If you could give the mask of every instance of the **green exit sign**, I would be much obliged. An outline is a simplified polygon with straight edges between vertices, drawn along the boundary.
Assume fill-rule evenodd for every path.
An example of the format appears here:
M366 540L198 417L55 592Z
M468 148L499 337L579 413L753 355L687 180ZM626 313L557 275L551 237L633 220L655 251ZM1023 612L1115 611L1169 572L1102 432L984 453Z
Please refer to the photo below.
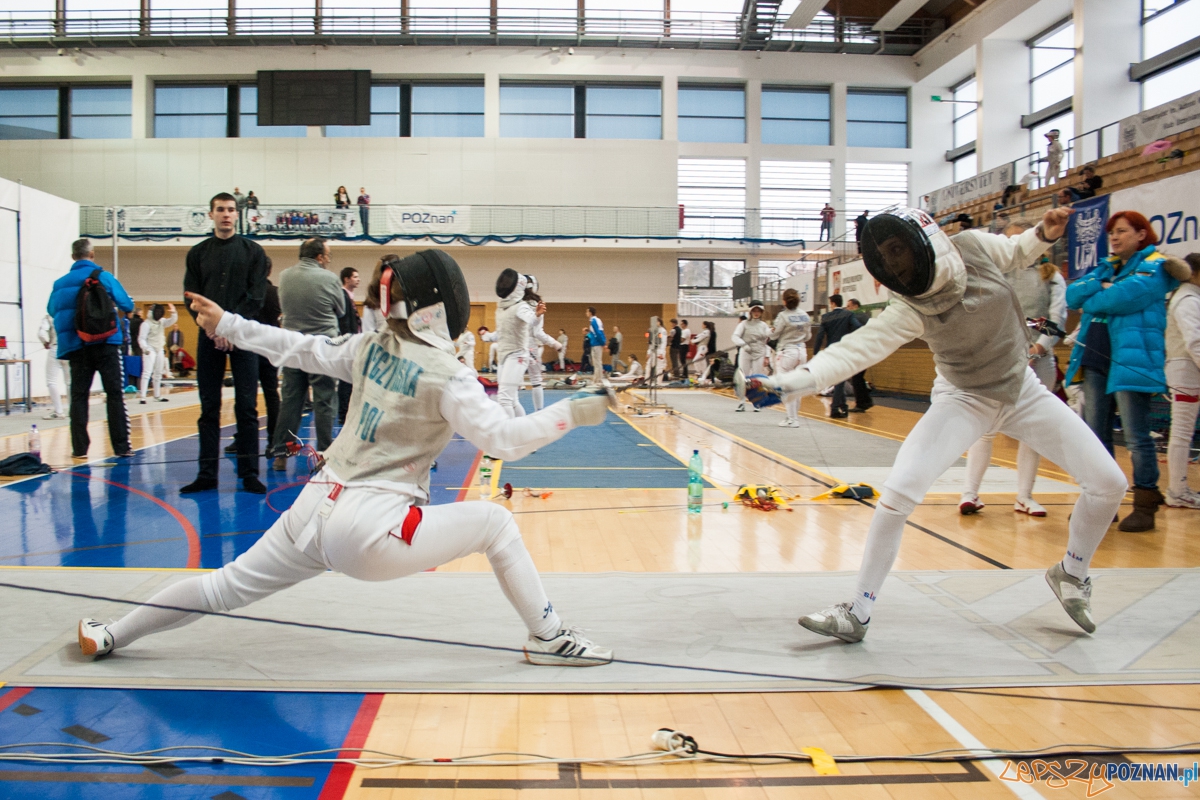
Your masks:
M942 102L942 97L939 95L932 95L930 99L934 102Z

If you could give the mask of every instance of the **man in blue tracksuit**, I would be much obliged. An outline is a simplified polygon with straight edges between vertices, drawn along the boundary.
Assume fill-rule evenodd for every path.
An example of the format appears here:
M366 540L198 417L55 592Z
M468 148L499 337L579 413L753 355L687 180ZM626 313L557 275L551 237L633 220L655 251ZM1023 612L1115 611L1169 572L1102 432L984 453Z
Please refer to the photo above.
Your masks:
M122 457L132 455L123 391L123 373L119 348L126 336L118 323L114 334L101 342L85 343L79 337L76 327L76 301L82 286L95 270L101 270L99 280L114 302L114 322L118 319L117 310L129 312L134 309L133 301L117 279L94 262L94 253L91 241L85 238L72 243L73 263L69 272L54 283L46 311L53 319L58 342L57 357L68 361L71 370L70 422L72 441L72 455L77 458L86 457L90 442L88 431L89 395L94 375L99 372L107 400L107 420L111 444L115 454Z
M589 322L587 343L590 348L590 353L593 371L596 376L603 376L604 372L603 361L603 354L607 340L605 334L602 321L597 317L595 307L587 307L587 314Z

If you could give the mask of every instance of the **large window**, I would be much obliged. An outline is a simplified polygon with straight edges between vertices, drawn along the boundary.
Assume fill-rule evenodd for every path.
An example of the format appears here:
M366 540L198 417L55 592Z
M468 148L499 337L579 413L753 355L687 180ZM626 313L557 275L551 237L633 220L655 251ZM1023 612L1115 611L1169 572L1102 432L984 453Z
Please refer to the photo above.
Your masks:
M1200 56L1145 80L1142 85L1142 109L1150 109L1200 90Z
M908 100L906 92L852 89L847 92L847 145L853 147L877 147L908 148Z
M809 162L795 161L762 161L760 165L761 198L760 205L762 238L815 241L819 238L820 211L831 199L831 163L826 161Z
M634 84L618 85L605 84L539 85L514 83L501 85L501 103L500 116L502 137L548 138L642 139L660 139L662 135L661 87Z
M1064 99L1072 97L1074 93L1074 79L1075 35L1073 21L1067 20L1032 40L1029 44L1031 62L1030 107L1032 114L1045 109Z
M1150 59L1193 38L1200 29L1200 0L1143 0L1142 60ZM1200 90L1200 57L1196 57L1142 80L1142 109L1149 109Z
M953 116L953 140L954 150L960 154L953 162L954 182L960 181L974 176L977 171L977 161L974 145L977 133L977 81L973 76L953 88Z
M746 139L745 130L745 92L743 87L680 85L678 91L678 129L679 141L690 142L744 143Z
M586 87L586 138L605 139L662 139L661 100L661 88L657 86L611 86L596 85Z
M678 201L684 208L684 225L681 233L686 236L724 238L739 238L744 236L745 226L746 192L745 188L746 166L744 159L724 159L680 158L678 164Z
M739 260L678 259L678 288L696 289L711 288L731 288L733 276L745 271L745 261Z
M7 88L0 88L0 139L59 139L59 90L55 88Z
M401 133L401 85L371 85L371 124L350 126L326 126L325 135L329 137L399 137Z
M525 138L575 138L575 94L573 85L545 86L514 84L500 86L500 137Z
M132 92L130 87L72 87L70 91L70 138L81 139L103 139L132 138Z
M160 86L155 87L155 104L154 137L159 138L225 138L228 134L228 118L229 90L226 85L204 86Z
M418 84L411 87L411 135L415 137L482 137L484 133L484 87L480 85L426 85ZM372 116L374 122L375 109L373 105Z
M257 112L258 102L257 85L241 85L239 89L238 114L238 136L242 138L298 138L307 136L307 128L303 126L259 126L257 122Z
M828 89L804 89L764 88L762 94L762 144L830 145L830 95Z
M903 163L847 163L845 176L846 194L846 220L854 219L863 211L873 215L891 206L908 205L908 165Z

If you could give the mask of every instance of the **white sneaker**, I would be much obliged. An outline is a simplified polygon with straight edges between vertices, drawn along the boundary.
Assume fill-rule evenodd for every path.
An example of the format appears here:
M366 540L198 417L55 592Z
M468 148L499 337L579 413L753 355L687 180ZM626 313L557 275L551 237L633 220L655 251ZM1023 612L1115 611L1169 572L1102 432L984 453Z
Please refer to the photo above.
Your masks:
M1014 512L1027 514L1033 517L1047 517L1047 510L1031 498L1022 500L1019 497L1014 504Z
M1190 489L1186 489L1179 493L1168 491L1165 495L1165 505L1174 508L1181 508L1200 509L1200 493Z
M782 421L778 424L778 427L786 427L795 428L799 427L799 420L789 418Z
M581 630L575 627L566 627L553 638L546 640L530 635L524 648L526 660L535 665L583 667L601 665L609 663L614 659L611 649L600 647L584 636Z
M736 412L744 412L745 410L745 405L747 405L743 402L738 405L735 409Z
M1060 561L1046 571L1046 580L1070 617L1084 630L1090 634L1095 632L1096 626L1091 614L1090 599L1092 588L1090 578L1080 581L1065 571Z
M847 643L855 643L861 641L865 636L870 622L861 623L851 610L851 603L840 603L818 612L801 617L798 621L802 627L822 635L838 638Z
M43 419L47 420L64 419L67 417L65 415L53 410L43 416Z
M977 494L971 494L965 493L961 495L959 507L960 514L964 516L974 514L984 509L985 505L980 500Z
M108 632L106 626L96 620L88 618L80 620L78 630L78 641L80 649L85 656L99 657L108 654L113 650L114 642L112 635Z

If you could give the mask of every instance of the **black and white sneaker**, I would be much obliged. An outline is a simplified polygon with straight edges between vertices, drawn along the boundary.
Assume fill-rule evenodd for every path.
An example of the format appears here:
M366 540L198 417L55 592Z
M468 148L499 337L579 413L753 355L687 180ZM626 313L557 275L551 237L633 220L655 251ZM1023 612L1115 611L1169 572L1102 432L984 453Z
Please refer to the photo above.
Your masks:
M611 649L600 647L584 636L581 630L575 627L566 627L551 639L545 640L530 634L524 649L526 660L530 663L536 665L581 667L601 665L609 663L614 659Z
M79 621L78 640L80 649L85 656L97 657L106 655L112 651L114 646L114 640L105 625L94 619L86 618Z

